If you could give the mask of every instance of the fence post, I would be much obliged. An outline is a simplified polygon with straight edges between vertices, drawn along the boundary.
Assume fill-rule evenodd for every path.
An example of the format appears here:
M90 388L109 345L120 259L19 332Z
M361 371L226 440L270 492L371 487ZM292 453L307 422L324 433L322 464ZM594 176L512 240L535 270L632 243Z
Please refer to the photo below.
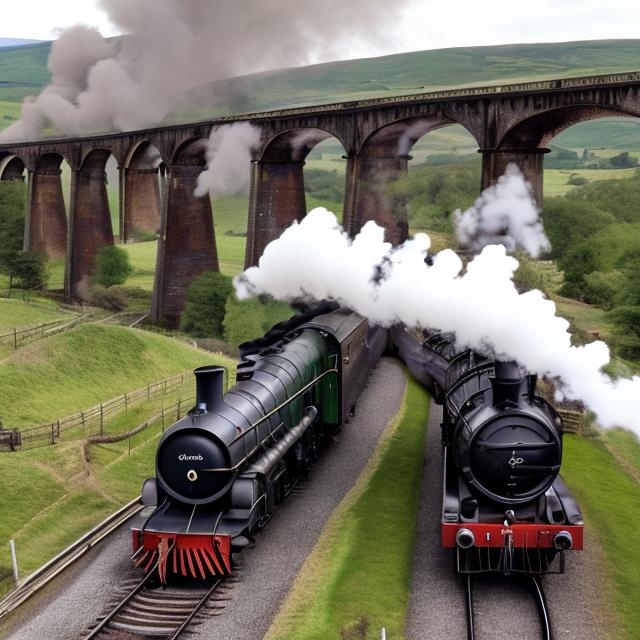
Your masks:
M147 387L147 401L151 400L150 399L150 384L148 384Z
M180 418L181 399L182 398L179 398L176 407L177 405L176 416L176 420L179 420Z
M51 444L54 445L55 443L55 438L54 433L55 423L52 423L51 426Z
M127 415L128 411L128 402L127 395L125 392L124 397L125 411L125 415Z
M10 539L9 542L10 547L12 568L13 574L13 578L16 586L18 585L19 579L19 574L15 547L15 543L13 539Z
M13 332L14 334L14 350L17 350L17 328L14 328Z
M104 420L103 409L103 405L104 404L100 403L100 435L103 435L103 424Z
M60 434L60 420L58 420L57 423L57 436L59 440Z

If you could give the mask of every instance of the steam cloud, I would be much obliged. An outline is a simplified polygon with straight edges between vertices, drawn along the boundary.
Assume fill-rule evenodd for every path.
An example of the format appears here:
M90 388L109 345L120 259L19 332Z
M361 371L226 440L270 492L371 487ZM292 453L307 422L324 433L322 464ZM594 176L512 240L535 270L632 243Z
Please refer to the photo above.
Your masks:
M283 300L301 297L336 300L381 325L403 324L410 327L430 327L455 332L458 344L494 354L501 358L515 359L530 371L561 378L563 384L562 391L568 398L581 400L596 413L602 426L625 426L640 434L640 414L637 410L637 399L640 395L640 378L612 380L600 371L609 360L609 350L605 343L598 341L579 347L571 346L568 322L556 315L555 304L537 290L519 294L513 282L513 275L518 266L517 260L509 256L502 245L488 245L464 270L459 256L447 249L437 254L431 267L423 262L431 241L426 234L418 234L396 249L384 241L384 229L369 221L352 241L338 224L335 216L323 208L312 210L300 223L295 223L267 247L257 267L251 267L234 281L238 297L243 298L266 293Z
M252 149L259 145L261 134L259 129L249 123L233 123L213 130L208 141L206 153L207 161L207 168L199 176L195 195L200 198L209 192L214 195L222 194L235 195L246 192L249 182L249 172Z
M470 208L463 213L459 210L455 211L457 239L461 246L468 247L477 252L491 244L503 244L510 253L520 247L536 259L541 253L550 249L550 244L545 234L536 205L532 197L530 185L526 182L516 165L510 164L507 168L505 175L501 176L495 185L486 189Z
M51 84L38 97L25 100L20 120L0 134L0 141L35 139L50 124L61 133L75 135L104 130L133 130L155 125L184 103L188 90L222 78L278 67L304 64L317 57L338 56L345 43L388 40L389 25L408 0L393 4L383 0L324 0L321 6L309 0L280 0L246 3L229 0L100 0L111 20L126 36L118 40L106 40L93 28L79 26L66 30L53 45L48 64L52 77Z

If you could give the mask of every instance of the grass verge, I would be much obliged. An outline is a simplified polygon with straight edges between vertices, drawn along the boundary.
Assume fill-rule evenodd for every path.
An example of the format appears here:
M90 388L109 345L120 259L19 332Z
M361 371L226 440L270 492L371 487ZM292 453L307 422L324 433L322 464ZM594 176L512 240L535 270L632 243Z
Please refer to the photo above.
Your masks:
M586 526L594 532L603 551L606 569L613 593L613 608L621 621L615 638L632 640L640 638L640 580L640 556L631 549L637 533L637 523L640 519L640 494L637 483L621 468L614 457L600 441L575 436L567 435L564 442L563 476L575 494L584 513ZM599 607L603 603L593 603Z
M331 638L379 638L380 628L384 625L390 638L404 638L406 608L408 604L416 522L429 400L427 392L410 378L400 411L387 428L377 449L352 489L343 500L325 526L314 549L306 561L289 596L267 634L265 640L288 638L303 640Z

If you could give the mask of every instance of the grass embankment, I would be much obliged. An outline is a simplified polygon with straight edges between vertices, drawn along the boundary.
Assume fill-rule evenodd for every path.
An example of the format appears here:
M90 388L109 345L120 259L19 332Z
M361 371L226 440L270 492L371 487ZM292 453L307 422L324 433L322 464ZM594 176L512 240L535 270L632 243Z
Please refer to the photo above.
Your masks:
M80 326L72 331L49 338L27 346L0 362L0 396L2 400L2 417L5 425L12 427L23 427L54 420L89 407L150 383L210 362L216 358L207 352L191 348L186 344L170 338L142 331L115 326L94 324Z
M405 618L410 588L410 581L429 398L423 388L410 378L400 411L386 430L376 451L352 489L342 501L324 528L313 551L307 559L289 596L264 639L294 638L298 640L317 640L327 638L379 638L380 628L385 625L389 638L404 638Z
M562 196L580 187L579 186L567 184L571 176L577 176L586 178L589 182L605 180L623 179L633 177L638 168L630 168L628 169L545 169L544 174L544 193L545 197ZM611 156L611 153L596 151L597 155L603 157Z
M621 467L602 442L575 436L565 436L563 476L576 496L585 516L586 527L595 534L604 555L605 568L611 583L613 606L620 623L615 638L634 640L640 637L640 580L640 556L635 550L635 541L637 537L637 524L640 519L640 486ZM636 455L640 446L636 440L634 444ZM638 469L638 457L634 464ZM603 603L593 603L599 607Z
M15 328L31 326L50 321L68 318L70 321L76 314L62 310L52 301L43 298L32 302L19 299L12 299L0 298L0 334L10 331Z
M9 589L10 581L1 579L9 570L8 538L15 538L21 572L24 577L117 508L138 494L143 479L153 473L153 457L162 426L159 421L128 441L90 447L90 463L85 459L82 439L15 453L0 453L0 554L0 594ZM67 334L58 335L24 348L12 357L0 363L0 392L4 422L8 426L22 426L61 416L111 398L120 393L203 364L215 363L232 367L231 359L195 349L177 340L133 329L102 325L84 325ZM131 409L126 417L120 416L108 428L110 432L134 428L157 410L157 406Z

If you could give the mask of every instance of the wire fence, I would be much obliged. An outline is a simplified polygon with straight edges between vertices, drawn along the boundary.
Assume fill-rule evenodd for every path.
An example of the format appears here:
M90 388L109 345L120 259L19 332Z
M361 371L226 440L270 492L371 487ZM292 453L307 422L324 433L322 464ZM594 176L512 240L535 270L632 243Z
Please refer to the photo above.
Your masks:
M107 435L109 432L107 422L113 418L145 403L162 402L162 408L159 417L163 423L172 415L179 417L181 411L184 411L186 404L194 398L192 378L192 373L184 373L153 383L100 404L49 423L23 429L7 429L0 432L0 449L5 450L28 449L55 444L63 438L73 439ZM165 406L166 398L174 399L173 404ZM188 387L185 391L185 381L188 381Z

